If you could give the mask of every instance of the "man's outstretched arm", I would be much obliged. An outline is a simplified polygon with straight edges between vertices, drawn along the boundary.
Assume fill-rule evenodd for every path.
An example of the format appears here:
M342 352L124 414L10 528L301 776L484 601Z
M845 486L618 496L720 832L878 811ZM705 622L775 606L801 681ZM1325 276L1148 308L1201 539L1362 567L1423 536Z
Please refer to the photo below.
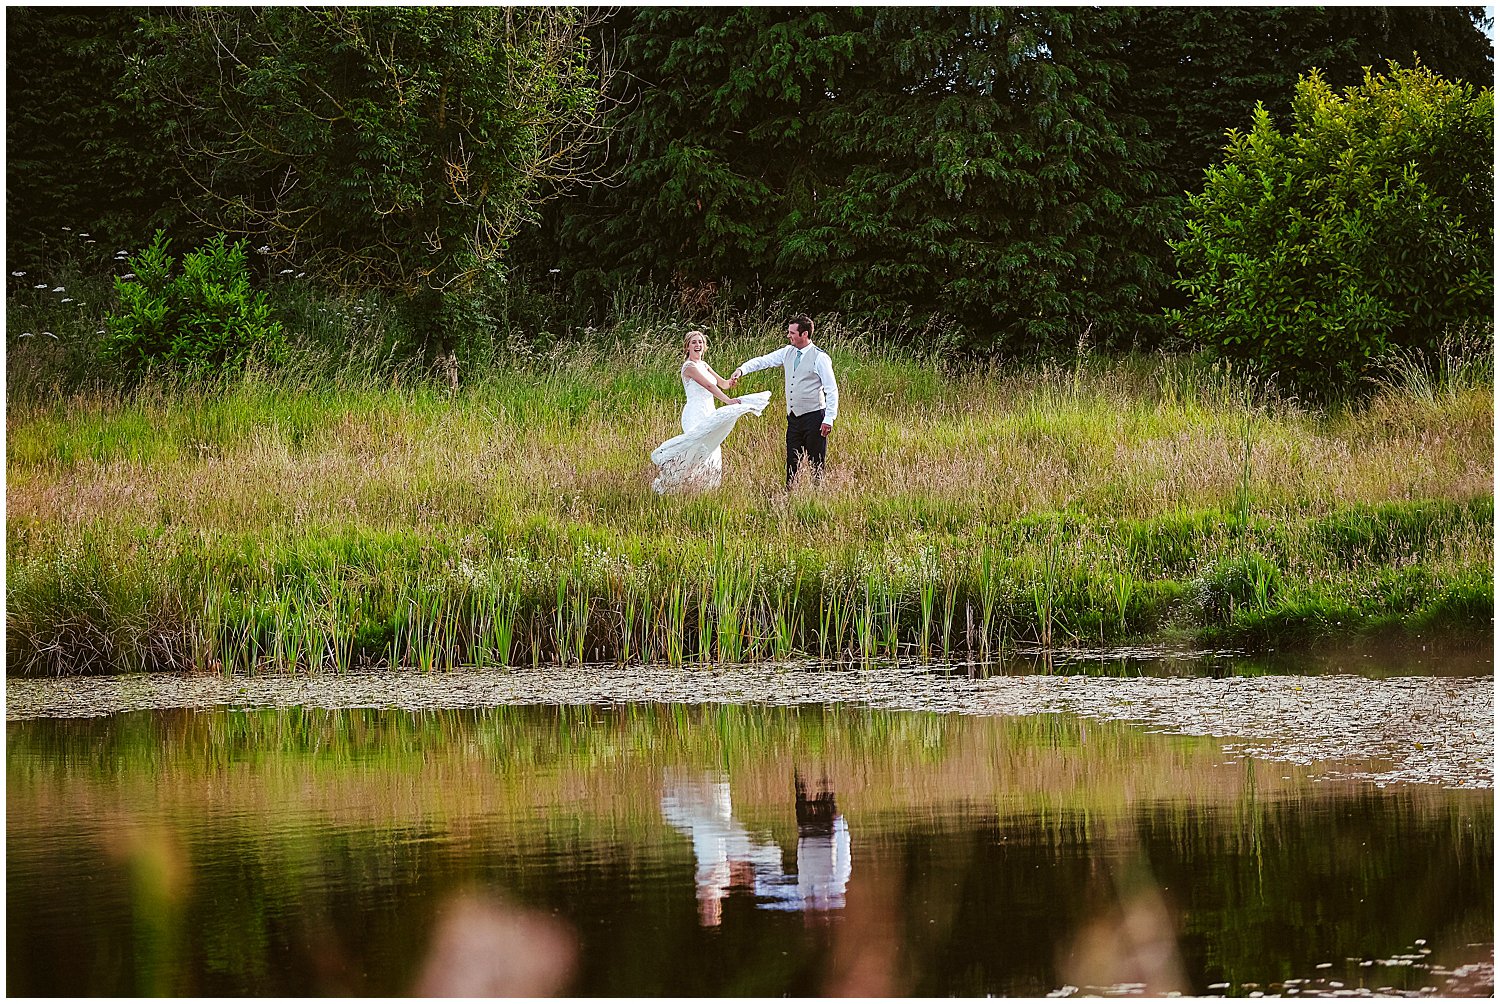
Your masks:
M765 355L749 360L736 369L730 379L736 379L749 373L782 365L788 347L783 347Z

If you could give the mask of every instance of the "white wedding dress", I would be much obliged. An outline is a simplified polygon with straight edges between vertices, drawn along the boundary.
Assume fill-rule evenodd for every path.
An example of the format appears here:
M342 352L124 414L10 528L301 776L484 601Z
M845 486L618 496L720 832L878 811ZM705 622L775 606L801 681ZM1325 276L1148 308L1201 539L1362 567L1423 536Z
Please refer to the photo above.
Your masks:
M715 408L715 397L708 389L690 378L686 370L693 362L683 364L681 375L686 398L681 419L683 434L668 440L652 451L650 458L660 469L659 476L653 481L652 488L659 494L691 489L718 487L721 481L722 461L720 445L729 434L740 417L748 413L760 415L770 401L770 392L761 392L744 396L738 404Z

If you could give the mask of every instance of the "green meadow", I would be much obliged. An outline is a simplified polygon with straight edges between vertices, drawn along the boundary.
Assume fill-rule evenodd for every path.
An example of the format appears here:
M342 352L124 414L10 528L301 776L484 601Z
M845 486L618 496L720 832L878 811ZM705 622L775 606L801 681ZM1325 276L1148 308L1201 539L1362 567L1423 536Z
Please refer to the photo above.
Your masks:
M437 669L477 665L988 658L1019 646L1099 646L1146 641L1266 648L1375 632L1491 635L1493 599L1493 383L1488 367L1457 368L1438 381L1412 369L1338 410L1310 410L1248 377L1192 357L1162 355L975 368L895 349L835 322L820 325L818 341L833 354L843 398L824 483L783 490L779 377L755 373L737 389L775 392L766 415L742 419L725 445L723 487L685 497L653 495L650 449L679 431L681 324L637 322L547 351L510 354L461 378L458 390L366 366L298 366L204 385L149 380L134 390L45 394L30 385L7 401L7 654L13 674L101 673L154 669L313 672L382 665ZM722 372L781 343L775 323L745 320L710 330L709 360Z

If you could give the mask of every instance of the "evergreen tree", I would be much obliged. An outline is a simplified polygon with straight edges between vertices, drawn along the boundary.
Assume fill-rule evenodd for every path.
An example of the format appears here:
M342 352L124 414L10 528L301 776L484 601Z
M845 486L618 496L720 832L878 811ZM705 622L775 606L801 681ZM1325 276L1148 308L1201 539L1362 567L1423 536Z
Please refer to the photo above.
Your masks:
M60 246L80 256L107 260L117 249L138 247L148 239L155 225L172 220L179 174L155 124L161 118L127 94L126 69L137 53L137 12L122 8L52 8L18 7L7 10L7 252L14 263L31 263ZM86 231L96 243L87 246L76 235Z
M808 309L951 320L974 347L1015 351L1074 344L1086 331L1096 341L1129 345L1149 326L1155 291L1166 279L1149 243L1159 241L1161 205L1139 122L1114 113L1115 90L1123 80L1117 35L1126 15L1107 10L929 9L820 9L816 10L720 9L636 9L616 21L624 91L613 144L618 182L569 207L561 225L573 268L694 285L725 280L797 298Z

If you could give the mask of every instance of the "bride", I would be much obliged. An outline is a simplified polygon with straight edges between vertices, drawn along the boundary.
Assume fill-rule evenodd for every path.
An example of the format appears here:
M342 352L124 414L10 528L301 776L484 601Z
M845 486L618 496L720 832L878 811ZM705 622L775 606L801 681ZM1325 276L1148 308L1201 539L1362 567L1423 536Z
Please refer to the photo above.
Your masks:
M731 399L720 390L734 385L720 376L702 359L708 343L703 332L695 330L687 334L684 344L686 358L680 372L686 398L681 418L683 434L668 440L651 452L650 459L661 469L651 488L659 494L691 488L710 488L719 486L722 470L721 444L731 431L739 417L748 413L760 415L769 402L771 392L761 392ZM715 408L714 399L724 402L727 407Z

